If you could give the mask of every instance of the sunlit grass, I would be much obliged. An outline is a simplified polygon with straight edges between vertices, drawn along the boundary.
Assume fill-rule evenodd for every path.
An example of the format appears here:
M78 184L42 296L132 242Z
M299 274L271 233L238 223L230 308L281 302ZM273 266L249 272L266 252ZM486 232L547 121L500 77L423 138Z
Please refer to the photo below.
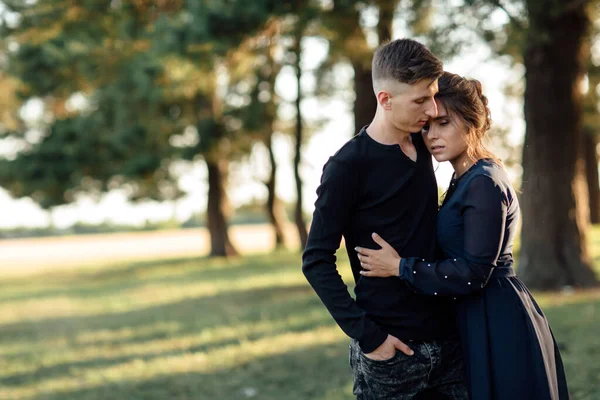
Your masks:
M299 255L287 253L233 260L182 259L174 262L148 263L90 268L2 280L0 286L12 289L0 293L0 398L97 399L113 398L134 399L201 398L240 398L260 389L260 394L272 392L272 398L278 398L283 389L239 377L254 375L256 379L268 371L281 382L287 375L286 360L295 353L304 355L306 348L323 348L321 357L331 357L330 346L334 346L335 359L343 361L344 335L334 326L300 272ZM306 398L314 385L310 385L287 398ZM329 388L330 393L341 392L343 384ZM237 377L228 377L234 369L241 369ZM313 369L308 359L303 368ZM305 372L297 371L297 380Z
M110 264L34 275L27 277L0 278L0 398L40 400L161 399L314 399L331 400L352 399L351 378L347 364L347 338L337 327L301 274L299 254L281 252L231 260L183 259L155 262ZM544 308L562 348L574 399L600 398L600 338L600 290L570 294L535 294ZM594 255L600 257L600 231L596 230L590 240ZM344 279L350 283L351 277L344 251L339 256Z

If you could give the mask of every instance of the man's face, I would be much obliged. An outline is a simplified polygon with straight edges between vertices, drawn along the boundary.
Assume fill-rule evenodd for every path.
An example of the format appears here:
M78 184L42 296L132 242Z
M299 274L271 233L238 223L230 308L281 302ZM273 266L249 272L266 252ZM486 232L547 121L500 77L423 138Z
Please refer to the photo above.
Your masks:
M388 119L396 129L406 132L420 132L429 119L437 117L438 112L437 105L434 98L438 91L438 83L437 79L433 81L427 79L423 79L413 84L409 84L398 82L391 86L389 92L386 92L388 96L387 103L384 107L387 112Z

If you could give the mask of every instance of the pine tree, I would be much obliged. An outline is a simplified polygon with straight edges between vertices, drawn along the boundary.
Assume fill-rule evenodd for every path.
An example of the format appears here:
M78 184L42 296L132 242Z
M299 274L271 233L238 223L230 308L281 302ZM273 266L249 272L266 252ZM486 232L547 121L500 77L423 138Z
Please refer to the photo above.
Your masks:
M131 198L174 199L181 195L170 167L175 159L204 160L207 166L209 187L207 217L211 238L211 255L227 255L236 253L227 236L225 187L229 161L237 150L230 145L240 137L239 130L228 125L227 106L219 93L219 80L231 51L266 22L273 13L286 11L289 6L273 1L259 1L249 4L240 0L224 3L200 1L148 2L114 2L83 0L66 3L58 0L36 2L6 1L9 10L22 16L16 26L2 25L4 37L18 46L18 50L8 55L9 73L20 80L19 93L22 99L41 98L54 119L43 129L40 141L26 143L26 148L12 160L3 160L0 166L0 181L15 197L30 196L45 208L73 201L80 192L99 194L114 188L127 188ZM73 110L67 105L74 94L81 94L89 100L84 110ZM191 138L183 145L174 145L182 135ZM13 133L18 137L24 138L23 131Z

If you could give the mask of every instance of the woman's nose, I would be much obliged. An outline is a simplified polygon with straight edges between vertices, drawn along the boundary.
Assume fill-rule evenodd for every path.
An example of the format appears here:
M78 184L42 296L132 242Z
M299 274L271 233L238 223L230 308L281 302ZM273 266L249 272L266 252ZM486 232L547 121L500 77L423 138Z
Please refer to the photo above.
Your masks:
M428 130L426 132L426 137L428 140L432 140L437 138L437 133L435 128L430 126Z

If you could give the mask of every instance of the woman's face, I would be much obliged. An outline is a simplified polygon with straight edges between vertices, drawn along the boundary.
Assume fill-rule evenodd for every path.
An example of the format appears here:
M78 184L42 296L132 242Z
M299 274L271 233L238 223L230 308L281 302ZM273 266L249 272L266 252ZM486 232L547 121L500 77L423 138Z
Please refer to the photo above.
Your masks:
M433 118L429 122L428 129L423 131L423 137L427 147L430 152L438 162L458 160L466 151L468 146L466 141L467 129L463 121L457 116L448 114L443 102L438 102L438 107L439 113L437 117Z

